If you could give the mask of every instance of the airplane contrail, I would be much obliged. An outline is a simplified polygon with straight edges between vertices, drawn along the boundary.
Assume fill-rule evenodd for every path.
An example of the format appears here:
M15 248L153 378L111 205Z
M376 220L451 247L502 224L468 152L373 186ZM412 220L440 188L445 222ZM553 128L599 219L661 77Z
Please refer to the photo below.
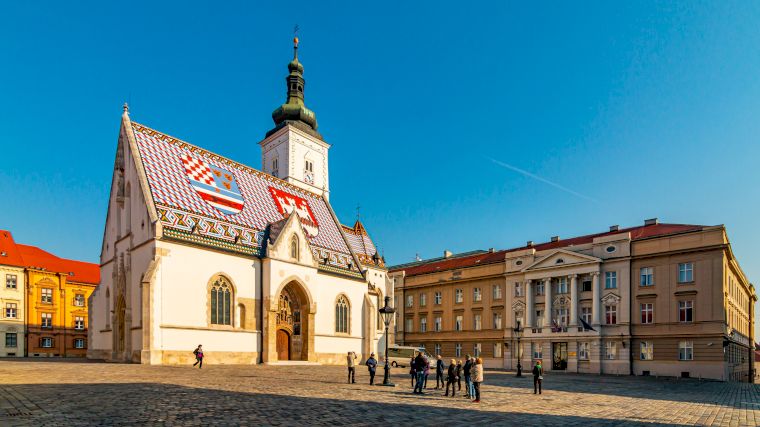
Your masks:
M570 189L547 179L527 171L495 159L488 157L485 158L500 166L516 172L528 177L544 183L554 187L568 193L581 198L598 203L599 201L593 198Z

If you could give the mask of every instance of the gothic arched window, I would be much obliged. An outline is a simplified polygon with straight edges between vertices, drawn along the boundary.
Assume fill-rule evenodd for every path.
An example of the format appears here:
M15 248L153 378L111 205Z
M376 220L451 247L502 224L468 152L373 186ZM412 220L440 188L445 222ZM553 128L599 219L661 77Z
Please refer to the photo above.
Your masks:
M214 280L210 290L210 323L220 325L232 325L231 316L231 310L233 299L232 285L223 277L219 277Z
M290 245L290 255L292 259L297 260L299 259L299 244L298 237L294 235L291 240Z
M349 304L348 300L345 295L341 295L337 298L335 311L336 315L336 324L335 329L336 333L349 333Z

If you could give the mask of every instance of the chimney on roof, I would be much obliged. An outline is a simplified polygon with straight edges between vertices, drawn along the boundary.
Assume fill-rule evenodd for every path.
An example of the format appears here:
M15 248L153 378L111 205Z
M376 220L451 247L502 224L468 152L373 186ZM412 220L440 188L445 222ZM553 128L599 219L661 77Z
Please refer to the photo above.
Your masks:
M526 246L529 247L533 247L534 243L532 240L528 240L530 241L527 241Z
M609 231L611 232L615 232L619 231L619 225L613 225L609 227Z
M551 242L558 242L560 239L560 237L558 236L552 236L551 238Z
M659 223L658 218L653 218L649 219L646 219L644 223L645 226L653 225L657 225Z
M448 258L452 256L453 254L452 252L448 250L444 250L443 255L444 258Z

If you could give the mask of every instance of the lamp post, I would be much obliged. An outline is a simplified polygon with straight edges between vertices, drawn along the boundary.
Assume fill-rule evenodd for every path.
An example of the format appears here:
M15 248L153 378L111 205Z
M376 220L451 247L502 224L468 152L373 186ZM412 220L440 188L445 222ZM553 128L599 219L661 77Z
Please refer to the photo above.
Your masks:
M396 385L390 382L390 368L388 360L389 334L388 334L389 326L395 312L395 308L390 306L390 297L386 295L385 300L385 306L379 309L379 312L382 316L384 322L385 328L385 355L384 374L384 378L382 384L384 386L394 386Z
M518 358L517 365L517 372L516 377L522 377L522 368L521 363L522 349L520 344L521 336L522 338L523 328L521 327L521 323L518 319L517 325L513 330L516 338L517 338L517 353Z

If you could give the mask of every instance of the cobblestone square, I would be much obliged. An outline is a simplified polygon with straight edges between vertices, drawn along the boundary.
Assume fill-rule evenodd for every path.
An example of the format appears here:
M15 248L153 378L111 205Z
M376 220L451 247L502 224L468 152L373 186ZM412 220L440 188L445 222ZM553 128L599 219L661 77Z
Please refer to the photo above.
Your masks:
M482 403L476 405L461 397L443 397L441 391L430 389L436 385L434 376L430 377L426 393L420 397L411 393L410 378L399 368L393 378L398 387L369 386L366 370L359 366L356 384L345 384L345 368L329 366L251 366L209 365L200 370L185 366L152 366L65 361L0 361L0 426L153 425L521 425L567 426L578 425L694 425L760 426L760 385L654 378L556 374L546 374L544 395L533 395L531 377L515 378L513 373L487 370Z

